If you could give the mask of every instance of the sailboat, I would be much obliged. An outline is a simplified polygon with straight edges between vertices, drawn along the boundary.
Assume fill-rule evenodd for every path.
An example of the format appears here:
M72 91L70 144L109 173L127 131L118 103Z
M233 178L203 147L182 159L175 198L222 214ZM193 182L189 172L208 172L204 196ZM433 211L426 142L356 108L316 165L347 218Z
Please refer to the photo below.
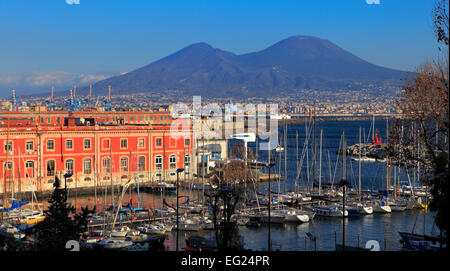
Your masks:
M373 207L366 204L365 204L359 200L360 201L353 202L349 202L349 203L346 207L347 210L350 216L356 216L372 214L373 212ZM361 180L361 164L362 160L359 160L358 167L358 195L360 200L361 198L361 189L362 185ZM359 127L359 146L361 146L361 127ZM361 158L362 152L361 148L359 148L359 158Z
M284 208L282 209L275 209L271 211L271 214L278 215L284 216L284 222L288 222L303 223L309 222L309 216L306 214L293 208L289 208L285 209ZM271 218L271 222L272 221L272 217Z
M349 216L356 216L372 214L373 212L373 207L371 206L366 205L360 202L353 202L346 205L346 209L348 212Z
M304 209L305 210L314 212L317 216L332 217L337 217L342 218L342 216L348 217L348 212L346 209L344 213L340 205L323 205L321 206L305 206Z
M392 211L392 210L385 200L375 200L377 201L373 201L371 204L374 213L391 213Z

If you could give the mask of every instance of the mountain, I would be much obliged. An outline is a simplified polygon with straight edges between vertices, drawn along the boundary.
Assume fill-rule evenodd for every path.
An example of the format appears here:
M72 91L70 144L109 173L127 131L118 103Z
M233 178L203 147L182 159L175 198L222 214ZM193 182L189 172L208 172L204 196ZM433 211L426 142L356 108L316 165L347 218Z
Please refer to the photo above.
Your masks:
M114 94L135 93L143 92L152 93L158 93L168 90L176 90L181 91L186 95L218 96L222 97L235 96L256 96L267 97L271 95L303 89L329 90L338 89L355 89L364 87L370 84L381 85L400 86L400 79L405 78L406 72L383 67L372 64L348 52L327 40L306 36L293 36L277 43L261 51L239 55L215 48L205 43L196 43L184 48L177 52L143 67L119 76L115 76L98 82L93 86L95 93L105 94L110 84ZM88 88L82 88L80 92L86 92Z

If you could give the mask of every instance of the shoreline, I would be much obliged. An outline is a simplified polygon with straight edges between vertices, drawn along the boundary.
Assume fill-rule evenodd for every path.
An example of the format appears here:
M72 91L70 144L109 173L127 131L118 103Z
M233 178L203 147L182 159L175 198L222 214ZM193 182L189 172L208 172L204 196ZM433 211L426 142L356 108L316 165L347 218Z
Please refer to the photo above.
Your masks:
M315 121L318 122L324 122L351 121L372 120L373 118L374 117L366 116L353 116L349 117L315 117ZM278 120L278 125L284 125L285 121L287 126L293 125L302 124L310 120L310 118L306 117L303 117L299 118L294 118L283 120L285 119ZM375 116L375 120L383 120L397 118L394 116Z

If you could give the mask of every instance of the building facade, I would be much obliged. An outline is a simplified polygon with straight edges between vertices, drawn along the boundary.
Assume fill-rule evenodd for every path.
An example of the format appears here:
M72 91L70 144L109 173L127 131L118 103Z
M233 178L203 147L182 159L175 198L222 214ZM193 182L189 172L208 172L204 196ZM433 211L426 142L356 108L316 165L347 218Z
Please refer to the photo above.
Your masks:
M97 187L114 184L119 185L133 178L140 182L149 182L161 180L176 180L176 168L184 168L188 175L193 173L192 143L193 141L191 131L176 130L171 132L171 120L169 112L104 112L100 113L84 112L1 112L0 117L0 173L1 179L0 184L1 192L13 193L31 191L50 191L57 176L64 185L64 175L68 173L73 175L65 179L68 187Z

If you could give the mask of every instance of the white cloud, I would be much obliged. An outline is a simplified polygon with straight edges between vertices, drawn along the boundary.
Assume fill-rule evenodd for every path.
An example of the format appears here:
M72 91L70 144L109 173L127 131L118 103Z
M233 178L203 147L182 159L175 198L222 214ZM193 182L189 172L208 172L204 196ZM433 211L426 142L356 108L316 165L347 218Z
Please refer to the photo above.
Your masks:
M90 83L94 83L100 80L105 79L116 74L90 74L74 73L62 71L35 71L31 72L18 73L4 74L0 74L0 85L12 88L16 86L43 87L50 87L51 85L60 86L65 86L75 84L85 85Z

